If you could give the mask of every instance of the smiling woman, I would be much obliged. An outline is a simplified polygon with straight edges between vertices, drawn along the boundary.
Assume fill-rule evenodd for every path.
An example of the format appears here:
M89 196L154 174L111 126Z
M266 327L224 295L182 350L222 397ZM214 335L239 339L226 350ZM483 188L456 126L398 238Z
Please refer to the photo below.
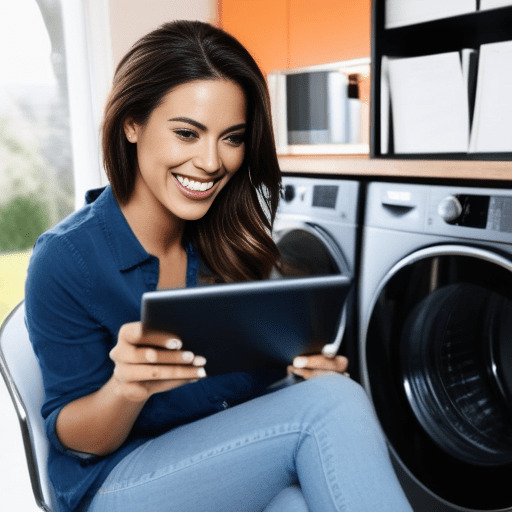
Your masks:
M137 146L137 162L134 188L130 199L121 206L121 210L138 239L147 251L158 257L161 269L167 269L159 275L158 288L166 288L181 284L182 268L186 261L186 251L182 244L184 230L187 221L197 221L205 216L216 198L240 167L244 159L245 147L243 140L246 123L246 104L245 93L238 84L224 79L190 81L169 91L142 126L129 117L125 120L124 128L128 141ZM176 265L176 259L180 252L182 265Z
M273 267L279 264L279 253L271 234L279 197L280 179L265 79L252 57L231 35L205 23L184 21L165 24L136 43L118 66L106 108L102 134L104 162L111 185L87 194L89 204L41 236L34 249L27 278L26 309L28 330L43 373L45 396L42 412L50 445L48 467L61 512L137 512L141 510L193 512L283 511L410 512L387 456L386 446L363 390L343 375L349 362L342 356L309 355L298 358L295 364L274 373L266 368L208 376L208 362L173 334L144 329L140 320L141 294L160 288L190 287L207 282L249 281L268 278ZM285 375L286 369L304 378L305 382L270 393L267 386Z
M172 169L177 164L175 151L172 163L161 161L160 180L167 176L175 193L183 191L179 204L188 220L198 220L185 226L186 236L194 241L198 251L214 274L224 281L260 279L268 275L278 256L277 249L268 234L277 207L280 178L270 116L270 101L264 77L249 53L237 41L226 34L235 51L223 52L223 46L210 46L204 54L196 37L191 35L189 47L175 35L168 34L170 46L162 48L160 32L156 31L142 38L121 61L117 70L103 125L103 145L104 165L116 198L124 209L130 210L129 200L136 184L144 172L144 162L169 155L170 135L174 149L180 147L180 154L193 156L187 171ZM186 195L190 188L190 182L213 182L212 192L204 195ZM153 130L158 119L162 131L158 140L145 136L146 131ZM177 178L173 181L173 173L189 181L182 189ZM192 201L184 202L185 198L205 199L199 203ZM267 216L261 206L260 197L266 205ZM215 242L211 240L210 233L216 233ZM229 189L224 189L227 180L231 181ZM145 148L155 150L153 157ZM127 95L125 90L131 90L134 94ZM239 239L246 238L241 246Z
M217 196L241 166L245 154L243 140L246 117L246 103L244 91L235 83L224 79L195 81L178 86L166 95L145 124L139 125L129 118L125 124L125 131L130 142L137 145L138 164L134 189L131 199L121 208L140 240L143 233L149 238L164 240L176 239L170 233L174 226L182 231L186 220L197 220L204 216ZM140 212L142 203L147 217L166 215L169 220L165 233L148 233L148 221L138 213L132 216L133 211ZM141 226L139 235L135 222Z

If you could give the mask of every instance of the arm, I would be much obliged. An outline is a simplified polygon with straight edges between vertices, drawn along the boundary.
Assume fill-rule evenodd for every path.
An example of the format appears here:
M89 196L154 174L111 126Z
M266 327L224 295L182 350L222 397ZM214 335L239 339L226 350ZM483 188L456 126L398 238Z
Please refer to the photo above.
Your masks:
M206 376L204 368L205 359L185 351L181 351L181 341L174 338L170 340L168 334L156 333L143 333L140 321L121 326L116 346L109 355L115 364L113 375L98 391L73 401L64 406L58 416L56 426L57 435L62 444L73 450L100 455L106 455L117 449L127 438L135 421L147 400L154 394L172 389Z
M129 284L134 275L118 272L115 259L110 259L108 246L95 252L89 249L103 243L96 227L89 227L71 233L72 239L66 235L50 232L41 237L34 248L26 283L25 303L27 324L31 341L39 361L44 380L45 400L41 411L49 440L57 450L64 451L68 448L82 452L105 455L121 445L135 425L140 423L142 408L144 414L156 408L161 396L164 403L173 403L169 393L162 393L148 404L148 399L157 392L172 388L201 376L189 361L176 366L178 348L173 350L158 348L164 345L169 336L143 335L140 324L126 324L140 317L140 294L145 290ZM142 430L162 429L165 425L173 423L175 411L171 406L168 414L162 410L156 419L147 420ZM174 366L187 369L188 375L180 375ZM156 369L161 375L151 375Z

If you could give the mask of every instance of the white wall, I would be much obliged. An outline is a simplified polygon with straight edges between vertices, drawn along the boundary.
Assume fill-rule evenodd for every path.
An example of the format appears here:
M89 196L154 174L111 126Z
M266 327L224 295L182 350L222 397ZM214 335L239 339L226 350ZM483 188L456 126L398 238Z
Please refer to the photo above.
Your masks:
M165 22L180 19L191 19L213 23L216 15L216 0L108 0L110 13L110 29L112 45L113 64L115 68L122 57L137 40L145 34Z

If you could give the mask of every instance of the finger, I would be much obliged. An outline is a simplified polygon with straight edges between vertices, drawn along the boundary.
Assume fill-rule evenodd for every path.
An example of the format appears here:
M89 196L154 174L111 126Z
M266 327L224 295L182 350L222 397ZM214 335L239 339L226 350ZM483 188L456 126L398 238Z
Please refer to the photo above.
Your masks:
M304 368L296 368L293 366L289 366L288 371L294 374L307 380L313 378L318 377L324 375L340 375L339 372L324 370L315 370ZM340 374L350 378L350 376L346 371Z
M114 373L116 378L124 382L164 381L165 380L196 380L206 377L206 372L204 367L199 367L180 365L161 365L123 364L115 366Z
M124 382L124 395L129 401L139 402L147 400L153 394L171 390L180 386L196 382L201 379L176 379L172 380L154 381L132 382Z
M144 331L143 330L143 334L141 344L148 346L152 346L170 350L180 350L183 345L182 340L177 336L173 334L166 332L150 331L152 332Z
M130 322L122 325L119 331L118 336L118 340L124 342L131 344L135 344L140 343L143 335L142 325L141 322Z
M196 367L205 366L206 360L204 357L195 355L192 351L171 351L163 349L158 349L150 347L138 348L138 350L134 360L128 362L136 363L165 364L189 364Z
M148 331L144 329L141 322L131 322L121 326L118 337L121 340L130 344L141 345L154 346L171 350L178 350L182 348L183 344L180 338L172 333L156 331Z
M333 358L328 358L320 354L309 356L300 356L294 359L293 364L294 368L303 368L315 370L322 370L331 371L339 373L342 373L346 371L348 366L348 359L343 356L337 356Z
M307 380L323 375L331 374L332 375L336 374L336 372L323 370L315 370L304 368L296 368L292 366L290 371L294 374Z
M110 358L117 363L132 364L159 364L192 365L197 367L206 365L206 359L201 356L197 356L189 351L183 351L171 350L127 344L121 346L118 344L110 351Z

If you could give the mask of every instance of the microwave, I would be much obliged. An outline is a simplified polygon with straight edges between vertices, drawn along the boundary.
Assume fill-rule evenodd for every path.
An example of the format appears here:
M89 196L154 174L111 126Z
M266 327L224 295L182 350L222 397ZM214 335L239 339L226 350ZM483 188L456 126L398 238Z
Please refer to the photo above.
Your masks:
M271 100L272 118L278 154L367 154L369 150L369 94L370 58L362 58L303 68L291 69L269 73L267 77Z

